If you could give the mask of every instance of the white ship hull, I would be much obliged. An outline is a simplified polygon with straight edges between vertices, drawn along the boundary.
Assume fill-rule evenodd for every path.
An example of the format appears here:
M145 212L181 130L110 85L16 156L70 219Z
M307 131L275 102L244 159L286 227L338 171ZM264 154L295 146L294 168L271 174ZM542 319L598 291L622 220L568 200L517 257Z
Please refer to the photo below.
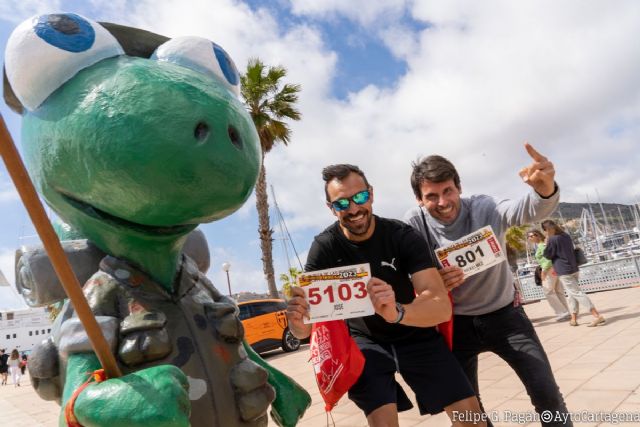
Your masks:
M36 345L48 337L51 332L52 324L49 318L49 313L43 308L28 308L17 310L0 310L0 348L4 348L8 353L15 348L20 352L29 352Z

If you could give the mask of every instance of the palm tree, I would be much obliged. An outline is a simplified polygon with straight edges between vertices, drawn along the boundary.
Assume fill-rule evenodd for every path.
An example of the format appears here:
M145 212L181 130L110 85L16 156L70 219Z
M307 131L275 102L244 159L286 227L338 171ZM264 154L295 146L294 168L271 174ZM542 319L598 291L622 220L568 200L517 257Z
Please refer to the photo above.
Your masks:
M527 251L526 242L526 234L527 230L531 226L528 224L524 224L519 226L512 226L508 228L505 234L506 246L505 250L506 252L508 263L514 272L517 268L517 258Z
M507 246L510 247L517 252L523 252L526 247L526 231L532 226L528 224L517 226L512 226L508 228L505 234L505 238Z
M52 324L60 313L63 306L63 302L61 301L56 303L51 304L46 307L46 311L48 312L49 321L50 320Z
M275 283L272 250L272 235L273 231L270 226L264 157L278 141L286 145L290 142L291 132L289 126L281 119L300 120L301 114L295 107L302 86L295 84L283 84L281 80L285 77L287 72L285 68L280 66L266 67L257 57L249 60L245 74L241 76L241 93L258 133L262 150L262 164L256 186L256 205L259 221L259 233L262 255L263 267L271 298L278 298L278 291Z
M283 294L287 297L291 297L291 286L297 286L297 277L304 272L294 267L289 267L287 273L282 273L279 278L283 285Z

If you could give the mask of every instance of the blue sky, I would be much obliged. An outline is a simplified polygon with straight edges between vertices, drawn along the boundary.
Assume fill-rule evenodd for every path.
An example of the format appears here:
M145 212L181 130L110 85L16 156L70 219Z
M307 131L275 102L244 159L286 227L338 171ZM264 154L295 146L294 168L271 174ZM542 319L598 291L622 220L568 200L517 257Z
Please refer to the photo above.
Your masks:
M207 37L224 47L242 71L249 57L259 56L265 63L284 65L289 71L288 81L302 84L300 104L303 120L292 125L293 135L290 147L276 147L266 158L267 175L303 262L313 236L334 220L324 203L320 171L326 164L347 162L361 165L374 187L376 213L397 218L415 203L408 182L410 163L419 156L437 153L449 157L460 169L464 195L486 193L502 198L515 198L528 189L518 180L517 171L529 161L521 145L526 139L555 162L563 202L594 201L596 188L605 202L632 203L640 201L640 181L637 166L640 162L640 58L636 48L640 33L640 5L633 1L619 1L614 8L597 1L536 1L508 2L364 0L343 1L279 0L269 2L220 0L162 1L88 1L4 0L0 6L0 47L2 51L13 27L34 14L69 10L96 20L135 26L169 36L192 35ZM261 265L253 196L242 209L224 220L201 226L208 238L212 254L211 277L221 290L227 287L220 265L230 261L233 290L266 290ZM2 165L0 169L0 268L12 282L13 252L33 230ZM2 103L0 109L16 142L20 142L20 118ZM288 268L279 240L274 243L277 274Z

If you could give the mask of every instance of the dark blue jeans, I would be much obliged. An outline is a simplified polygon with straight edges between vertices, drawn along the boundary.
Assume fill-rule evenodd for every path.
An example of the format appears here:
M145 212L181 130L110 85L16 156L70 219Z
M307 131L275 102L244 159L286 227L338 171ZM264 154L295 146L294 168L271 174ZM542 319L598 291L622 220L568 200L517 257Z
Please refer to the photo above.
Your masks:
M521 306L515 307L511 304L488 314L474 316L454 315L454 340L453 351L479 398L480 396L478 384L478 354L484 352L493 352L507 362L516 373L524 385L537 413L542 415L544 411L550 411L554 416L567 413L566 405L555 380L549 361L532 324ZM569 418L566 423L560 421L540 422L545 426L573 426ZM547 419L541 415L542 420Z

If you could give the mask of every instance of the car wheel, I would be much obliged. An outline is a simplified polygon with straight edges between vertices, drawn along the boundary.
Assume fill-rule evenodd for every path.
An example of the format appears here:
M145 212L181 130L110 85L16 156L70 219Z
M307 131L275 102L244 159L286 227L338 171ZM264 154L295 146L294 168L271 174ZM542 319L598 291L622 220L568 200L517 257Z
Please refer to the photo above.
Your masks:
M291 332L289 328L287 327L284 332L282 340L282 349L286 352L291 352L297 350L300 346L300 340L295 337Z

